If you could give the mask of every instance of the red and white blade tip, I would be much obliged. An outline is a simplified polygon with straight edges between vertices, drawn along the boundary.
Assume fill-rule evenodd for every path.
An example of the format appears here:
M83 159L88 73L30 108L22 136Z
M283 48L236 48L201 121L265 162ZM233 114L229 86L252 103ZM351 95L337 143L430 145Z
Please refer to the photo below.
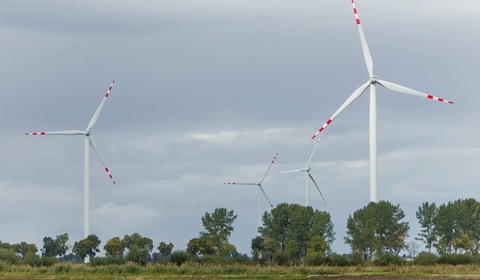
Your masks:
M110 92L112 89L115 82L115 80L113 80L105 95L105 97L108 97Z
M272 160L272 165L274 163L278 155L278 152L277 152Z
M105 171L106 171L109 177L112 181L115 186L116 184L115 180L114 180L112 175L107 167L105 167Z
M450 104L454 104L454 102L452 101L447 100L443 98L437 97L429 94L428 96L427 94L427 97L428 99L437 100L437 101L446 103Z
M360 21L357 11L357 9L356 9L354 0L351 0L353 8L353 10L355 17L357 25L360 25L361 24Z
M43 132L29 132L31 133L28 132L24 134L27 135L44 135L47 133Z
M328 119L326 123L311 137L311 141L312 140L327 127L332 121L331 119Z

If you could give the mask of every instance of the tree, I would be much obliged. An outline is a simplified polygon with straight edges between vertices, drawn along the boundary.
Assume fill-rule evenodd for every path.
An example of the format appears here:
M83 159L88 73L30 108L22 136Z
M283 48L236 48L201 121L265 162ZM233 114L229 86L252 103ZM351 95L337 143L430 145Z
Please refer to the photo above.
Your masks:
M262 258L262 253L265 249L264 244L264 239L260 236L258 236L251 240L252 257L254 261L258 261L259 260Z
M273 255L282 258L287 257L291 263L295 261L300 260L306 256L308 244L312 237L318 236L326 241L325 251L323 254L329 253L331 243L335 240L333 228L329 213L316 210L309 206L305 207L297 204L293 204L281 203L269 213L266 212L263 217L263 226L258 229L262 237L252 240L252 252L257 256L263 256L265 260Z
M50 257L54 257L61 256L65 255L68 249L68 245L65 244L68 242L69 236L68 238L68 233L63 233L65 234L57 235L55 239L54 239L50 237L44 237L43 241L42 256Z
M345 238L345 242L350 245L353 251L361 253L366 257L367 255L398 254L404 247L409 227L408 222L402 222L405 215L398 205L396 206L386 201L381 201L377 203L372 202L363 208L354 212L352 217L351 214L347 221L347 235Z
M99 246L101 242L99 238L94 234L92 234L87 236L87 238L86 238L74 243L74 245L72 249L72 252L78 255L84 260L88 256L89 258L93 258L96 254L96 253L100 252Z
M305 259L305 263L308 265L320 265L324 262L326 257L325 252L327 251L329 247L327 243L322 237L318 236L313 236L309 242L308 243L309 247L307 249L307 253Z
M212 214L205 212L205 215L201 218L202 224L206 230L200 233L202 237L207 237L212 241L216 255L220 254L221 249L224 245L228 243L229 238L234 229L233 223L237 217L233 211L229 211L225 208L216 208Z
M199 253L199 249L197 243L198 238L193 238L188 242L186 251L191 254L193 255L197 255Z
M37 246L34 244L29 244L25 242L22 242L18 244L15 244L12 246L15 252L20 255L22 259L24 259L29 255L35 255L38 251Z
M408 256L410 259L414 259L416 257L418 250L419 247L417 243L413 241L411 241L405 244L405 250L406 252L407 250ZM429 251L428 253L430 253Z
M153 249L154 245L153 244L153 240L147 237L144 237L137 233L135 233L131 235L125 235L122 241L129 250L125 258L128 262L129 261L135 262L142 265L146 265L150 258L150 253Z
M107 242L105 246L104 245L104 249L106 252L106 256L110 256L113 257L117 256L119 257L123 256L126 246L126 244L118 237L114 237L107 241Z
M175 246L171 243L168 244L162 241L163 242L160 242L158 247L156 248L160 251L159 252L164 259L168 258L172 251L174 247Z
M436 241L437 237L435 233L435 225L434 220L437 214L438 209L434 203L424 202L418 209L416 212L416 216L422 229L418 235L419 237L414 239L424 242L429 253L431 252L432 244Z
M464 250L473 255L478 255L480 244L480 203L471 197L470 199L461 199L447 204L443 204L439 206L437 214L434 219L434 226L435 232L438 238L436 243L433 244L439 254L448 254L457 253L458 250Z

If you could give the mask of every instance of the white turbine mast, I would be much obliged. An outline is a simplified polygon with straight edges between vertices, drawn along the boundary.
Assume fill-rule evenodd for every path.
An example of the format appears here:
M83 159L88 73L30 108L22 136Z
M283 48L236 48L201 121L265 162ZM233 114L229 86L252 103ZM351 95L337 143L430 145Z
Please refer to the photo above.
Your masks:
M257 197L258 203L258 228L261 227L261 218L262 214L261 199L261 192L269 203L270 207L272 208L274 207L267 195L262 186L262 184L269 172L276 159L278 152L274 155L274 156L269 166L264 175L259 182L242 183L236 182L227 182L223 184L232 185L254 185L258 186L258 193Z
M377 159L377 121L376 98L376 86L377 84L391 90L404 93L435 100L446 103L453 104L453 102L445 99L418 91L390 82L384 80L378 79L373 70L373 61L365 37L355 5L355 1L351 0L352 5L355 18L359 33L363 54L369 74L369 80L354 91L353 93L329 119L325 123L312 137L313 139L321 132L341 113L350 105L370 86L370 111L369 115L370 163L370 201L377 202L377 180L378 176Z
M325 206L326 204L324 197L312 175L310 174L311 168L310 164L316 149L320 140L317 140L308 160L304 168L275 172L278 173L288 173L301 172L305 172L305 194L306 206L310 206L310 198L309 183L310 179L313 182L321 196L324 202Z
M89 223L89 200L90 182L89 165L90 157L89 152L91 148L103 166L110 179L112 180L113 184L116 184L110 172L91 137L91 131L97 121L99 116L108 97L113 87L115 79L111 84L106 93L99 106L90 121L87 127L84 131L76 130L51 131L49 132L33 132L25 133L25 135L65 135L69 136L74 135L82 135L85 137L84 156L84 237L86 238L90 234ZM88 258L84 261L89 262Z

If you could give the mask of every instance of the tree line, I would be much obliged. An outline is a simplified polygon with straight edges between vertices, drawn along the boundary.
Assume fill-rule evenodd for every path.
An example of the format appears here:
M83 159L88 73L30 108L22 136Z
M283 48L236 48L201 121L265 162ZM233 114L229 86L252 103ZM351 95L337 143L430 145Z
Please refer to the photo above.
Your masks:
M34 266L51 265L57 262L82 262L87 258L92 265L117 264L132 262L145 265L149 262L170 262L180 265L187 261L224 263L235 262L288 265L295 264L318 265L354 265L366 262L373 262L377 264L402 264L406 260L400 257L401 251L407 251L411 258L417 257L418 261L427 264L446 262L451 263L466 263L479 259L480 237L480 203L472 198L458 200L437 206L435 203L424 202L418 208L415 215L422 229L414 239L423 243L428 251L417 254L418 244L406 241L409 236L410 227L400 206L386 201L372 202L348 216L346 225L347 233L343 240L351 247L351 254L340 255L332 252L331 247L335 239L334 225L328 212L316 210L309 206L282 203L262 216L263 225L258 228L258 235L251 240L251 256L239 253L234 245L228 241L234 229L233 223L238 216L224 208L217 208L211 213L205 212L201 219L204 230L200 231L198 236L189 240L186 250L174 250L174 244L162 241L155 246L153 240L138 233L109 239L103 247L105 257L96 256L100 251L101 240L94 234L75 242L71 248L67 245L69 238L68 233L43 238L43 247L39 250L36 245L24 242L13 244L0 242L0 261L16 264L23 263ZM437 254L432 253L432 248L436 250Z

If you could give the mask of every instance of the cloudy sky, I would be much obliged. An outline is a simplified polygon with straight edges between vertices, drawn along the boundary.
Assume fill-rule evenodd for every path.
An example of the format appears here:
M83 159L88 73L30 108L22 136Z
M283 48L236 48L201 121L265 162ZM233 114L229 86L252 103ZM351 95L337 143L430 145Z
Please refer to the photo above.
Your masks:
M70 245L83 238L83 137L25 136L24 132L72 129L84 130L113 79L117 82L91 135L117 182L113 186L98 160L91 154L91 229L104 243L110 238L136 232L153 239L156 247L160 241L173 242L176 249L185 249L187 242L202 230L201 217L219 207L225 207L238 215L230 241L237 246L238 252L250 254L250 242L257 234L257 191L255 186L229 186L222 183L230 181L256 181L262 177L274 154L279 153L272 171L304 167L315 142L309 138L368 77L350 1L326 0L208 0L142 1L107 0L103 1L2 1L0 12L0 53L1 129L4 135L0 151L0 241L12 243L24 241L42 246L42 237L70 233ZM478 198L480 162L478 92L480 3L476 0L395 1L391 0L358 0L356 4L379 78L455 101L450 105L378 88L378 149L379 159L378 198L401 206L411 227L411 241L419 231L414 212L423 201L442 203L461 198ZM347 216L369 203L368 120L368 91L334 121L324 132L312 162L312 174L320 186L327 202L326 207L317 192L311 190L312 207L331 213L337 237L332 249L342 254L350 251L343 241ZM272 174L264 182L264 187L273 203L305 203L304 174ZM269 210L263 199L263 210Z

